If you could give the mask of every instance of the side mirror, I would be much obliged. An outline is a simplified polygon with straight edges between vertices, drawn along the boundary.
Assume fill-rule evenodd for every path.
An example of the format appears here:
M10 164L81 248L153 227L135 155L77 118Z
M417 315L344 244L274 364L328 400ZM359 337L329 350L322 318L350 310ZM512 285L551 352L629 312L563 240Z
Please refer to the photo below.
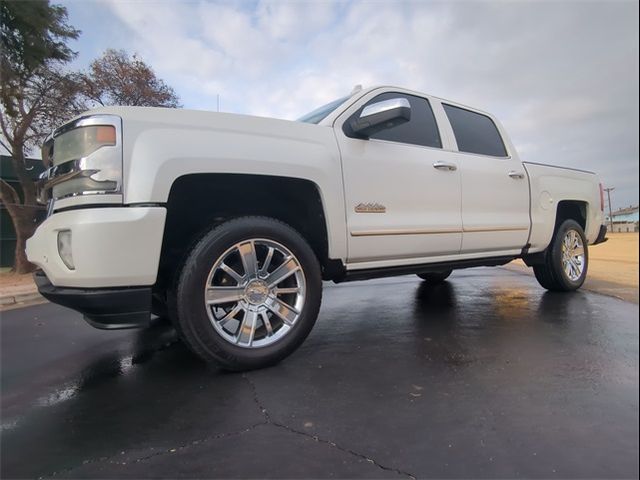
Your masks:
M369 138L370 136L383 130L389 129L409 121L411 118L411 109L409 101L405 98L399 97L381 101L366 106L362 111L359 117L351 120L350 125L352 132L359 137L364 138Z

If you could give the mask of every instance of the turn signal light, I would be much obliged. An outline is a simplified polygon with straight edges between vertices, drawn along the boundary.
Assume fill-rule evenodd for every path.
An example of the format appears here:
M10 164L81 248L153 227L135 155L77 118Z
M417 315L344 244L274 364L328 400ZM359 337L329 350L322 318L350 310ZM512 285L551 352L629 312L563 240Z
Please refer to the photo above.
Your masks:
M96 140L98 144L105 145L116 145L116 129L112 126L96 126Z

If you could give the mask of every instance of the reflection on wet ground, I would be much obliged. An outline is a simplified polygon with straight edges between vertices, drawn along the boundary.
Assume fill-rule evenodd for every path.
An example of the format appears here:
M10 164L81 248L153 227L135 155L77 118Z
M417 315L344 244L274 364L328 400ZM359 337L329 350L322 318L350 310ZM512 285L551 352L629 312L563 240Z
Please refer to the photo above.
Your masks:
M326 287L320 320L306 343L291 357L276 367L244 374L229 374L200 362L176 339L174 331L161 322L141 331L102 332L89 327L74 313L49 303L2 314L2 478L60 475L66 477L409 477L629 477L638 475L638 306L584 291L569 295L543 292L531 278L499 269L478 269L454 273L449 282L432 287L411 276Z

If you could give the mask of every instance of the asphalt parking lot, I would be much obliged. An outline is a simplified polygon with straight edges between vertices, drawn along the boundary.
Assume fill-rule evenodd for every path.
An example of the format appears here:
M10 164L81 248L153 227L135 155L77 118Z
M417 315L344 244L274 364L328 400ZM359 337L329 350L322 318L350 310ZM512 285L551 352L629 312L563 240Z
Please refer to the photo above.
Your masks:
M638 305L584 291L571 294L545 293L532 277L503 269L456 271L445 285L430 288L413 276L327 286L318 323L303 347L277 367L243 374L225 373L201 363L176 341L172 331L160 323L146 330L108 332L91 329L76 313L48 303L1 313L2 396L1 477L139 477L310 478L504 477L551 478L638 477Z

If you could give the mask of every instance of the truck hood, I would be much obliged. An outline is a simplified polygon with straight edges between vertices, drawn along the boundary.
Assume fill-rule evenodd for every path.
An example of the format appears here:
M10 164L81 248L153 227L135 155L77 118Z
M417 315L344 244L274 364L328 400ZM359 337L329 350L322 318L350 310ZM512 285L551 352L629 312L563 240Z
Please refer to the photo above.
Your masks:
M181 109L153 107L101 107L82 113L79 117L98 114L110 114L120 116L123 120L125 134L128 125L143 125L147 128L187 128L204 129L272 136L294 139L299 138L309 141L317 134L324 138L329 127L289 120L240 114Z

